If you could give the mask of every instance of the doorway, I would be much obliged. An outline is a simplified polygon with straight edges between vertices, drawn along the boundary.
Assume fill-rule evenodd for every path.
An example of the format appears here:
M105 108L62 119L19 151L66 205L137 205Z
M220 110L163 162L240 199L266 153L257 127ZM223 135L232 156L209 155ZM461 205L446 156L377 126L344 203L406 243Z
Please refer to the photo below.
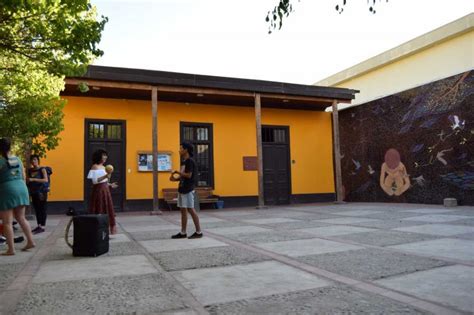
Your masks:
M92 153L99 149L105 149L108 153L108 157L107 164L114 165L114 172L112 173L111 182L118 182L118 188L111 189L111 193L114 205L114 210L118 212L123 211L126 194L125 188L126 186L125 165L126 159L125 154L126 140L126 128L125 121L119 120L105 120L85 119L85 145L84 168L84 176L85 180L84 189L84 195L85 209L88 209L89 200L92 187L92 182L86 178L92 165Z
M263 173L264 187L264 200L266 205L278 205L290 203L291 189L290 145L289 140L289 126L262 126L263 165L264 175Z

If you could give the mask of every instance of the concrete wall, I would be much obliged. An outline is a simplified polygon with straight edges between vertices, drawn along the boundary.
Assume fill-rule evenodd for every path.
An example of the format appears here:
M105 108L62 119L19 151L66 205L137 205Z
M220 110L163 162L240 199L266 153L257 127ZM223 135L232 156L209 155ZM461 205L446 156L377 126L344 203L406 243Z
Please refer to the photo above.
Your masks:
M345 190L345 200L364 202L408 202L441 204L444 197L456 197L461 204L474 206L474 71L468 71L457 75L383 98L355 107L340 112L340 124L343 182Z
M474 69L474 13L464 17L421 36L332 76L314 84L317 85L351 88L360 90L351 106L359 105L377 99L458 74L462 72ZM340 108L350 107L347 105L340 105Z

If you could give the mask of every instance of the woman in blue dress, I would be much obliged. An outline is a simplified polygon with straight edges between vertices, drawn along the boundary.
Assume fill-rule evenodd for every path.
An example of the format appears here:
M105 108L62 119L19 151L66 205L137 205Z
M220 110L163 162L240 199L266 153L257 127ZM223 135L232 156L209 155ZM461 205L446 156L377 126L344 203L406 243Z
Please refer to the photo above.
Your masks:
M35 247L30 226L25 217L25 206L29 205L29 197L28 190L26 185L23 166L20 159L17 157L10 155L11 144L8 139L0 138L0 218L2 219L4 234L7 240L7 251L1 255L15 255L13 225L13 217L19 223L27 239L27 244L22 250L27 250Z

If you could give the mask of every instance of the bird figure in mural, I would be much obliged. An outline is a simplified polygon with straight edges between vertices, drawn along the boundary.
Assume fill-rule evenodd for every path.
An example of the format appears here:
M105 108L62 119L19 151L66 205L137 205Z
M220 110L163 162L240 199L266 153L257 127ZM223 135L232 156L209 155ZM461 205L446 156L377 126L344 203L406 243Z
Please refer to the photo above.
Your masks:
M465 120L462 120L461 122L460 118L456 115L450 115L448 119L450 120L452 124L451 125L452 130L461 129L463 129L465 125Z
M355 161L353 158L352 160L356 168L355 171L359 171L359 170L361 167L361 163L359 161Z
M444 150L438 152L436 155L437 160L441 162L442 164L446 165L449 163L443 158L445 154L445 152L453 151L452 150L454 149L452 148Z
M375 173L375 172L371 166L372 165L368 165L368 173L371 175Z
M422 187L424 186L425 179L424 179L423 175L421 175L412 179L417 183L415 184L417 184Z

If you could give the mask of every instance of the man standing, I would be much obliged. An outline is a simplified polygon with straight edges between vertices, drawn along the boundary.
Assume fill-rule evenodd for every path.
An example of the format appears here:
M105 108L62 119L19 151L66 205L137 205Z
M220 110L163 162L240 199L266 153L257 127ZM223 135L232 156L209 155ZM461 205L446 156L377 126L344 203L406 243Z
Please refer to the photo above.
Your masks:
M180 147L179 153L181 158L181 166L180 171L174 171L169 179L172 181L179 181L178 196L178 200L177 204L181 211L181 230L182 231L171 237L174 239L186 238L187 220L188 219L187 214L189 212L193 220L195 226L196 232L189 237L189 239L200 238L203 236L200 227L199 218L194 208L195 191L195 187L197 176L197 168L193 158L193 146L189 143L183 142Z

